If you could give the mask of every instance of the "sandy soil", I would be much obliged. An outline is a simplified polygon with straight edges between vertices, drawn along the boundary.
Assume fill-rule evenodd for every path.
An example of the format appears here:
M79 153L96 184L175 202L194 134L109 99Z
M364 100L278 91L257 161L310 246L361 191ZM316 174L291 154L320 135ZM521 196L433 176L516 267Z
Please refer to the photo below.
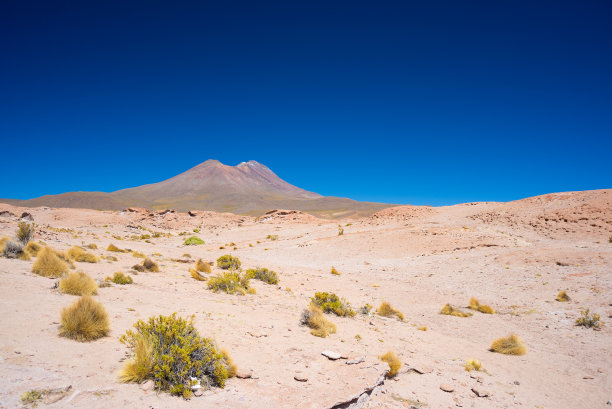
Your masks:
M55 281L32 274L32 261L0 258L0 380L0 408L20 407L20 395L27 390L72 387L59 401L39 407L101 408L118 407L145 408L331 408L373 385L388 367L376 357L389 350L396 352L404 364L398 377L384 381L361 406L367 408L604 408L612 398L612 341L610 324L597 331L574 325L582 307L599 313L607 325L612 317L612 189L547 195L508 203L473 203L441 208L403 206L384 210L369 218L342 221L344 235L338 236L338 224L296 212L275 212L258 218L206 212L162 214L141 209L119 212L72 209L22 208L0 204L0 235L13 236L22 211L31 213L38 228L36 239L62 251L74 245L97 243L96 255L116 255L119 260L77 264L77 268L98 280L142 261L130 255L105 251L110 243L145 253L161 263L161 272L135 274L133 285L100 288L98 298L111 316L111 335L87 344L58 337L60 309L77 299L53 289ZM232 378L224 389L208 390L203 396L187 400L117 382L117 374L129 350L117 339L139 319L174 312L186 317L194 314L198 330L230 351L241 371L253 371L250 379ZM205 284L191 279L188 269L197 258L212 261L227 253L240 257L244 268L263 266L277 271L281 280L277 287L254 281L257 295L237 296L212 293ZM326 338L313 337L299 322L300 314L316 291L332 291L347 299L356 309L368 302L376 307L385 300L404 313L406 321L358 314L355 318L328 317L337 324L338 333ZM467 319L438 314L444 303L465 307L472 296L496 309L494 316L477 313ZM529 351L523 356L501 355L488 350L494 339L514 333L522 337ZM366 357L363 363L348 366L345 359L330 361L320 353L329 349L351 358ZM205 245L184 247L182 233L198 228ZM486 371L466 372L463 365L467 358L480 358ZM147 242L129 238L154 231L173 234ZM555 301L556 293L565 289L573 300L565 304ZM332 265L342 274L330 275ZM478 390L489 396L478 397L473 389ZM279 235L277 240L266 239L267 235ZM453 392L441 391L443 383ZM193 260L185 264L171 259ZM293 379L298 373L306 382ZM226 246L233 241L238 249Z

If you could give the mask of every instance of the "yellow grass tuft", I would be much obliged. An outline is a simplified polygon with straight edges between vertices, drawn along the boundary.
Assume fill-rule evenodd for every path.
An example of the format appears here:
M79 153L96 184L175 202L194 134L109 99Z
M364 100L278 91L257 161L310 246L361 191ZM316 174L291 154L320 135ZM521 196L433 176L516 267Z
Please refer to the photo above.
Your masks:
M201 260L203 259L198 259L195 266L196 271L200 272L211 273L211 268L210 264L203 261Z
M43 246L35 242L31 241L24 247L24 252L26 252L31 256L35 257L37 256L39 251L42 250Z
M145 259L142 264L145 269L150 272L160 272L158 264L153 261L149 258L145 258Z
M133 257L139 258L143 258L143 259L147 258L146 255L140 252L133 250L132 249L131 253Z
M4 237L0 238L0 252L3 252L6 244L10 239L10 238L6 236L2 236Z
M34 263L33 262L32 272L41 276L54 278L61 277L64 273L68 271L68 265L60 259L55 251L45 246L39 253Z
M201 281L207 281L208 278L202 275L195 269L192 268L189 270L192 277L193 278L196 280Z
M108 248L107 246L107 251L118 252L123 253L127 252L127 250L123 250L119 248L113 244L109 244Z
M75 246L67 251L66 255L71 259L75 261L81 262L96 263L99 261L98 257L91 253L86 252L82 247Z
M228 378L232 378L232 377L236 376L237 371L237 367L233 362L232 358L231 357L226 349L221 349L220 352L223 357L223 358L227 365L227 372Z
M82 342L91 341L106 336L109 331L109 318L103 305L93 299L89 296L84 296L70 306L63 309L61 313L61 325L59 335L65 337L70 338Z
M137 335L134 347L134 356L127 361L119 373L119 377L122 382L135 382L139 383L153 375L154 364L153 353L153 347L148 339L142 335Z
M311 303L308 310L305 310L302 315L302 324L308 326L311 330L311 334L315 336L324 338L331 334L335 334L337 329L335 324L327 320L323 314L323 311L318 307L312 304Z
M470 309L478 311L482 313L490 314L494 314L494 309L487 305L481 305L478 300L473 297L472 297L470 301L469 306Z
M116 284L121 285L125 285L132 284L133 280L131 276L127 275L120 271L115 273L114 274L112 278L108 277L104 280L107 281L111 281Z
M447 304L441 309L440 314L444 315L448 315L460 317L468 317L472 315L473 314L467 313L466 313L451 306L450 304Z
M467 359L464 365L465 370L469 372L473 370L477 371L481 370L482 366L482 364L480 360L474 359Z
M338 275L339 277L340 273L335 269L336 268L332 266L331 270L331 274L336 275Z
M62 293L81 296L84 295L92 295L97 294L98 286L93 279L83 272L71 272L60 279L58 287Z
M404 316L403 313L398 310L394 309L388 302L382 302L378 309L377 310L377 314L382 316L387 317L395 315L396 316L402 321L404 320Z
M564 291L560 291L557 296L556 299L556 301L563 302L567 302L571 300L571 299L568 294Z
M490 351L510 355L524 355L527 351L525 346L519 337L513 334L509 336L504 338L500 338L494 341L491 346Z
M90 243L92 244L88 244L86 247L93 250L98 249L98 246L94 243Z
M386 376L390 378L395 376L398 372L402 364L398 357L391 351L388 352L378 358L382 361L388 363L389 367L389 371L387 372Z

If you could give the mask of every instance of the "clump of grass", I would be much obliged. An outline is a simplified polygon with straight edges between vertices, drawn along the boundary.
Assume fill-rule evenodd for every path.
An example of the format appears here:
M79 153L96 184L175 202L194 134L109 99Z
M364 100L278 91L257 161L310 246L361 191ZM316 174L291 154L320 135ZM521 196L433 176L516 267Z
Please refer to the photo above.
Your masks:
M193 236L185 240L184 244L187 245L202 245L206 243L201 239L195 236Z
M227 270L228 269L235 270L239 268L240 268L241 264L240 260L236 257L229 255L223 255L217 259L217 265L219 268Z
M311 330L311 334L315 336L324 338L331 334L336 333L336 325L325 318L321 309L313 304L310 304L309 308L304 310L301 317L300 324L308 326Z
M267 238L268 239L272 241L276 241L278 239L278 235L268 235Z
M28 242L32 240L34 236L35 225L24 222L19 222L16 236L19 242L25 246Z
M132 269L138 272L142 272L146 271L145 267L144 266L140 264L136 264L131 267Z
M248 269L246 272L246 276L250 279L254 279L259 280L272 285L278 284L279 280L276 272L269 270L266 268L258 268L252 269Z
M387 363L389 365L389 369L386 375L389 379L390 378L394 377L398 372L402 364L398 357L391 351L390 351L379 357L380 360Z
M137 258L141 258L145 259L146 257L146 255L140 252L133 250L132 249L131 253L133 257Z
M67 251L66 255L71 259L75 261L81 262L96 263L99 261L98 257L91 253L86 252L82 247L75 246Z
M125 253L128 251L119 248L113 244L109 244L108 248L107 246L107 251L117 252L121 253Z
M192 268L189 270L192 277L193 278L196 280L201 281L207 281L208 278L202 275L195 269Z
M0 251L1 253L4 249L5 244L10 240L10 238L6 236L2 236L4 237L0 238Z
M16 258L22 258L25 254L29 258L29 254L25 253L23 244L21 242L10 240L8 240L4 245L2 253L4 257L13 259Z
M33 265L32 270L33 273L46 277L56 278L61 277L64 273L68 271L68 265L62 260L60 258L56 252L46 246L39 253Z
M346 316L353 317L357 313L351 308L350 304L346 300L342 299L333 293L323 292L317 292L313 298L311 298L311 302L316 306L322 309L323 312L329 313L333 313L336 315L344 317Z
M91 243L84 247L94 250L99 248L98 247L95 243Z
M131 276L127 275L120 271L121 272L116 272L110 280L111 281L116 284L121 285L125 285L132 284L133 280Z
M47 395L48 391L46 390L36 390L34 389L23 393L20 398L21 399L21 403L25 406L29 405L33 408L37 407L38 401L42 399Z
M211 273L211 268L210 264L203 261L201 260L203 259L198 259L195 265L195 267L196 271L200 272Z
M338 236L340 236L344 234L344 230L342 226L340 225L338 225Z
M24 247L24 251L28 253L31 256L35 257L37 256L39 251L42 250L43 246L33 241L31 241L27 243L28 244Z
M373 307L373 306L368 303L367 303L359 309L359 312L364 315L369 315Z
M120 379L125 382L141 382L146 379L154 380L156 390L164 391L187 398L192 394L191 385L201 384L206 389L213 386L224 387L228 377L235 375L236 369L227 352L217 348L214 340L202 337L195 328L191 319L183 319L174 315L153 317L146 322L139 320L134 326L135 330L128 330L119 340L133 350L134 355L132 359L128 360L120 374Z
M487 305L481 305L477 299L473 297L470 300L469 307L470 309L478 311L482 313L490 314L494 314L494 309Z
M145 259L142 264L145 269L150 272L159 272L159 265L153 261L149 258L145 258Z
M70 306L63 309L61 313L61 319L60 336L70 338L82 342L91 341L106 336L109 331L109 320L106 311L102 305L89 296L84 296Z
M340 273L335 269L336 268L332 266L331 270L331 274L334 275L338 275L339 277Z
M474 370L476 371L480 371L482 367L482 364L480 360L474 359L467 359L464 365L465 370L469 372L470 371Z
M589 309L580 311L581 315L576 321L576 325L581 326L588 328L593 328L599 330L603 324L600 320L600 315L596 313L590 313Z
M240 273L233 271L222 273L210 278L208 281L208 288L216 292L222 291L229 294L234 294L245 295L249 289L249 278L245 275L240 275Z
M382 316L387 317L395 315L398 319L402 321L404 320L404 316L402 312L393 308L388 302L382 302L378 309L377 310L377 314Z
M557 296L556 299L556 301L563 302L569 302L571 299L567 293L565 292L567 291L560 291Z
M87 295L96 295L99 287L93 279L83 272L71 272L60 279L58 286L60 292L67 294L80 296Z
M510 355L524 355L527 351L525 346L520 338L513 334L509 336L504 338L500 338L494 341L491 346L490 351Z
M468 317L472 315L471 313L467 313L455 308L449 304L447 304L441 309L440 314L444 315L448 315L460 317Z

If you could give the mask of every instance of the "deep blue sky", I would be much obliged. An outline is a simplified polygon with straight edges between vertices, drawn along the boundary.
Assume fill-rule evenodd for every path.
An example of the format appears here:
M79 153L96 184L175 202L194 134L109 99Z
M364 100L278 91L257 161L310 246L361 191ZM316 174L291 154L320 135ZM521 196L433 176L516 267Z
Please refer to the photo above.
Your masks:
M292 184L323 194L375 201L435 205L484 200L508 200L557 191L612 188L612 1L315 1L242 2L24 1L3 2L0 18L0 129L2 141L0 197L25 198L76 190L110 191L165 180L211 157L231 165L254 158Z

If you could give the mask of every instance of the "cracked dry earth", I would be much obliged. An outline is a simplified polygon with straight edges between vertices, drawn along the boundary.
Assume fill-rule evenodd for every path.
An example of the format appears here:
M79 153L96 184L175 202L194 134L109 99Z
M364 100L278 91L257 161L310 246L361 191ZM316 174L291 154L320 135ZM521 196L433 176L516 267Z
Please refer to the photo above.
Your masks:
M297 212L273 212L261 218L195 211L191 214L134 209L118 212L75 209L21 208L0 204L0 236L13 236L21 214L29 211L38 227L35 239L59 250L95 242L98 256L116 256L118 261L102 260L96 264L76 263L76 269L101 280L140 261L129 253L112 253L105 250L110 243L147 254L159 263L161 272L134 274L134 285L102 287L96 297L110 313L111 329L109 336L86 344L58 337L60 310L77 299L53 289L55 281L32 274L32 261L0 258L0 408L21 407L20 394L36 388L55 391L39 402L39 407L68 408L208 408L606 408L612 397L611 367L612 275L612 190L552 194L508 203L475 203L439 208L405 206L383 210L371 217L353 220L327 221ZM230 378L225 389L213 389L187 400L152 391L142 385L118 383L117 374L129 351L117 339L138 320L174 312L186 317L193 314L199 332L230 352L244 378ZM277 272L281 281L277 287L253 280L256 295L237 296L210 292L205 283L191 279L188 270L198 257L212 262L225 253L240 257L243 268L266 267ZM360 313L354 318L327 317L337 325L338 333L319 339L299 324L300 314L316 291L333 291L356 307L387 301L405 314L405 321ZM464 308L472 296L496 309L495 315L477 313L467 319L438 314L445 303ZM488 351L493 340L514 333L523 339L528 353L522 356L509 356ZM574 325L581 307L599 313L605 324L599 332ZM400 373L390 380L383 376L388 367L377 356L393 350L403 363ZM467 372L462 365L470 358L482 360L483 370ZM173 234L147 241L134 238L154 231ZM205 245L183 246L185 238L194 235L203 238ZM329 360L320 352L332 350L348 359ZM561 289L572 297L568 303L554 301ZM342 224L345 233L338 237L338 223ZM341 275L330 275L332 265Z

